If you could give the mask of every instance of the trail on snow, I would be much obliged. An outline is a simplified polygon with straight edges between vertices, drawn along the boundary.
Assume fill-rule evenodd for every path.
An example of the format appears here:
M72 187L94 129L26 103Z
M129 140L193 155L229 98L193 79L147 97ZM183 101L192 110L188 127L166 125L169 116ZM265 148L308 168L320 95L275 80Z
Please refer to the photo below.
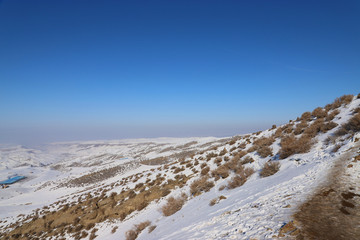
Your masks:
M325 183L304 203L300 206L294 217L301 230L301 235L297 238L314 239L339 240L344 239L359 239L360 237L360 184L359 178L360 162L360 141L353 148L341 155L330 172Z

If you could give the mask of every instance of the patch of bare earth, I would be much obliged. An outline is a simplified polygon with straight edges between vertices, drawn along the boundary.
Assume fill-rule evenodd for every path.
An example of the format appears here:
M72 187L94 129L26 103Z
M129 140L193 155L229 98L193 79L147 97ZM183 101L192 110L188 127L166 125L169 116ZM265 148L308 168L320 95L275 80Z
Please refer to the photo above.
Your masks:
M359 170L360 168L360 159L359 148L360 144L358 144L352 150L342 155L337 162L330 173L325 184L314 193L306 202L302 204L294 215L294 220L283 226L279 234L279 238L294 239L339 240L360 239L360 176Z

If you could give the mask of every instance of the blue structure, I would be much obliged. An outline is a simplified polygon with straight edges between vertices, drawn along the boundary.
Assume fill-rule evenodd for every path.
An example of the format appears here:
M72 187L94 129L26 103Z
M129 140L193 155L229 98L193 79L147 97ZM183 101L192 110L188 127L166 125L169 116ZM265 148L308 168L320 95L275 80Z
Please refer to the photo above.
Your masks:
M10 184L12 184L16 182L26 178L25 176L17 176L10 178L4 181L2 181L1 180L0 185L4 185L7 184L5 185Z

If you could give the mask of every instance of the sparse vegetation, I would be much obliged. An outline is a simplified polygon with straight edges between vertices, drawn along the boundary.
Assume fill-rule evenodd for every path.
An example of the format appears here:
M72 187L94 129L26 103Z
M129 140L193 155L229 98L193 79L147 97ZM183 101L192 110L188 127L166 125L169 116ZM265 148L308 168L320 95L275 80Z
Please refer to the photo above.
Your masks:
M165 164L169 162L169 158L167 157L159 157L151 159L141 161L141 164L148 165L160 165Z
M211 200L209 203L210 206L213 206L221 201L221 200L226 199L228 199L224 196L222 195L218 197Z
M227 186L229 190L230 189L231 189L242 186L247 180L254 172L255 171L251 168L244 168L241 164L238 169L236 171L236 176L235 176L229 181Z
M181 196L177 198L171 197L168 199L167 203L163 206L161 210L162 210L164 216L170 216L172 215L181 209L187 199L187 198L186 194L182 194Z
M211 172L211 176L215 178L215 180L218 180L219 178L223 178L223 179L228 177L229 175L229 168L224 165L222 165L220 166Z
M341 126L335 133L335 135L340 136L342 136L348 134L353 134L360 131L360 113L356 113L349 121Z
M193 196L197 196L204 192L208 192L213 186L214 188L214 182L210 181L209 181L207 176L203 177L202 177L199 179L194 181L190 186L190 192Z
M296 136L291 135L290 136L286 136L281 139L281 144L280 142L281 148L279 154L280 159L284 159L294 154L303 153L305 153L309 151L311 147L312 143L312 138L308 135L304 135L299 138L294 137Z
M280 163L278 162L274 162L270 161L270 162L265 163L265 166L264 164L262 171L261 169L260 176L263 177L267 177L273 175L277 172L279 171L280 167Z
M147 227L152 223L150 221L146 221L144 222L143 222L134 226L134 228L126 232L126 240L135 240L140 233Z

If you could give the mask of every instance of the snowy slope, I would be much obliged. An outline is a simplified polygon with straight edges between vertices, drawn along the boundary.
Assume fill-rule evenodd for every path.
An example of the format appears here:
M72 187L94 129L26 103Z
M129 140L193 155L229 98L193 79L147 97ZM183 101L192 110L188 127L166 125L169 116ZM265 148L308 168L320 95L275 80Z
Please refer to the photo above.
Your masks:
M0 231L7 232L14 228L11 223L19 222L17 234L31 234L31 223L39 222L38 218L45 215L47 219L54 218L58 211L68 215L66 204L75 209L78 204L84 210L73 225L80 224L79 232L75 232L67 227L52 226L56 229L63 231L66 239L86 238L107 239L125 239L128 232L141 222L150 221L154 229L150 232L150 225L138 234L137 239L268 239L277 238L283 225L291 220L298 207L324 182L331 169L344 154L355 153L358 149L360 133L334 138L334 133L354 116L354 110L360 107L360 99L355 97L352 101L336 108L338 112L332 120L337 127L315 133L310 151L292 154L282 160L279 156L281 137L274 137L280 130L295 129L302 119L262 132L225 139L207 138L196 138L176 139L172 138L60 143L50 144L40 150L28 149L21 146L0 148L0 176L26 175L27 179L0 191ZM247 152L239 159L253 159L243 165L255 171L243 185L233 189L227 188L229 180L237 174L230 171L230 177L215 179L211 173L241 152ZM152 190L157 185L164 189L172 185L169 192L154 198L143 207L132 210L123 217L117 217L117 211L121 211L132 199L128 194L134 188L135 197ZM190 184L200 178L201 172L205 167L209 168L209 180L215 184L210 190L197 195L191 194ZM180 210L169 216L164 216L162 208L170 197L177 198L186 193L187 199ZM257 150L253 151L256 141L265 137L274 139L270 146L273 154L265 157L260 155ZM266 177L260 176L265 163L270 161L280 163L280 170L273 175ZM360 169L356 166L347 170L350 182L359 190L357 183ZM153 160L163 156L167 159L160 165L148 164ZM87 215L95 212L103 217L92 220ZM223 196L216 204L210 206L210 201ZM317 118L308 119L308 126L316 122ZM85 226L90 221L95 222L88 230ZM88 200L89 193L98 200ZM187 178L184 184L179 183L180 178ZM42 238L50 239L51 235L44 234ZM109 209L109 201L115 201ZM328 114L336 111L329 109ZM117 193L112 197L111 192ZM30 214L32 218L25 218Z

